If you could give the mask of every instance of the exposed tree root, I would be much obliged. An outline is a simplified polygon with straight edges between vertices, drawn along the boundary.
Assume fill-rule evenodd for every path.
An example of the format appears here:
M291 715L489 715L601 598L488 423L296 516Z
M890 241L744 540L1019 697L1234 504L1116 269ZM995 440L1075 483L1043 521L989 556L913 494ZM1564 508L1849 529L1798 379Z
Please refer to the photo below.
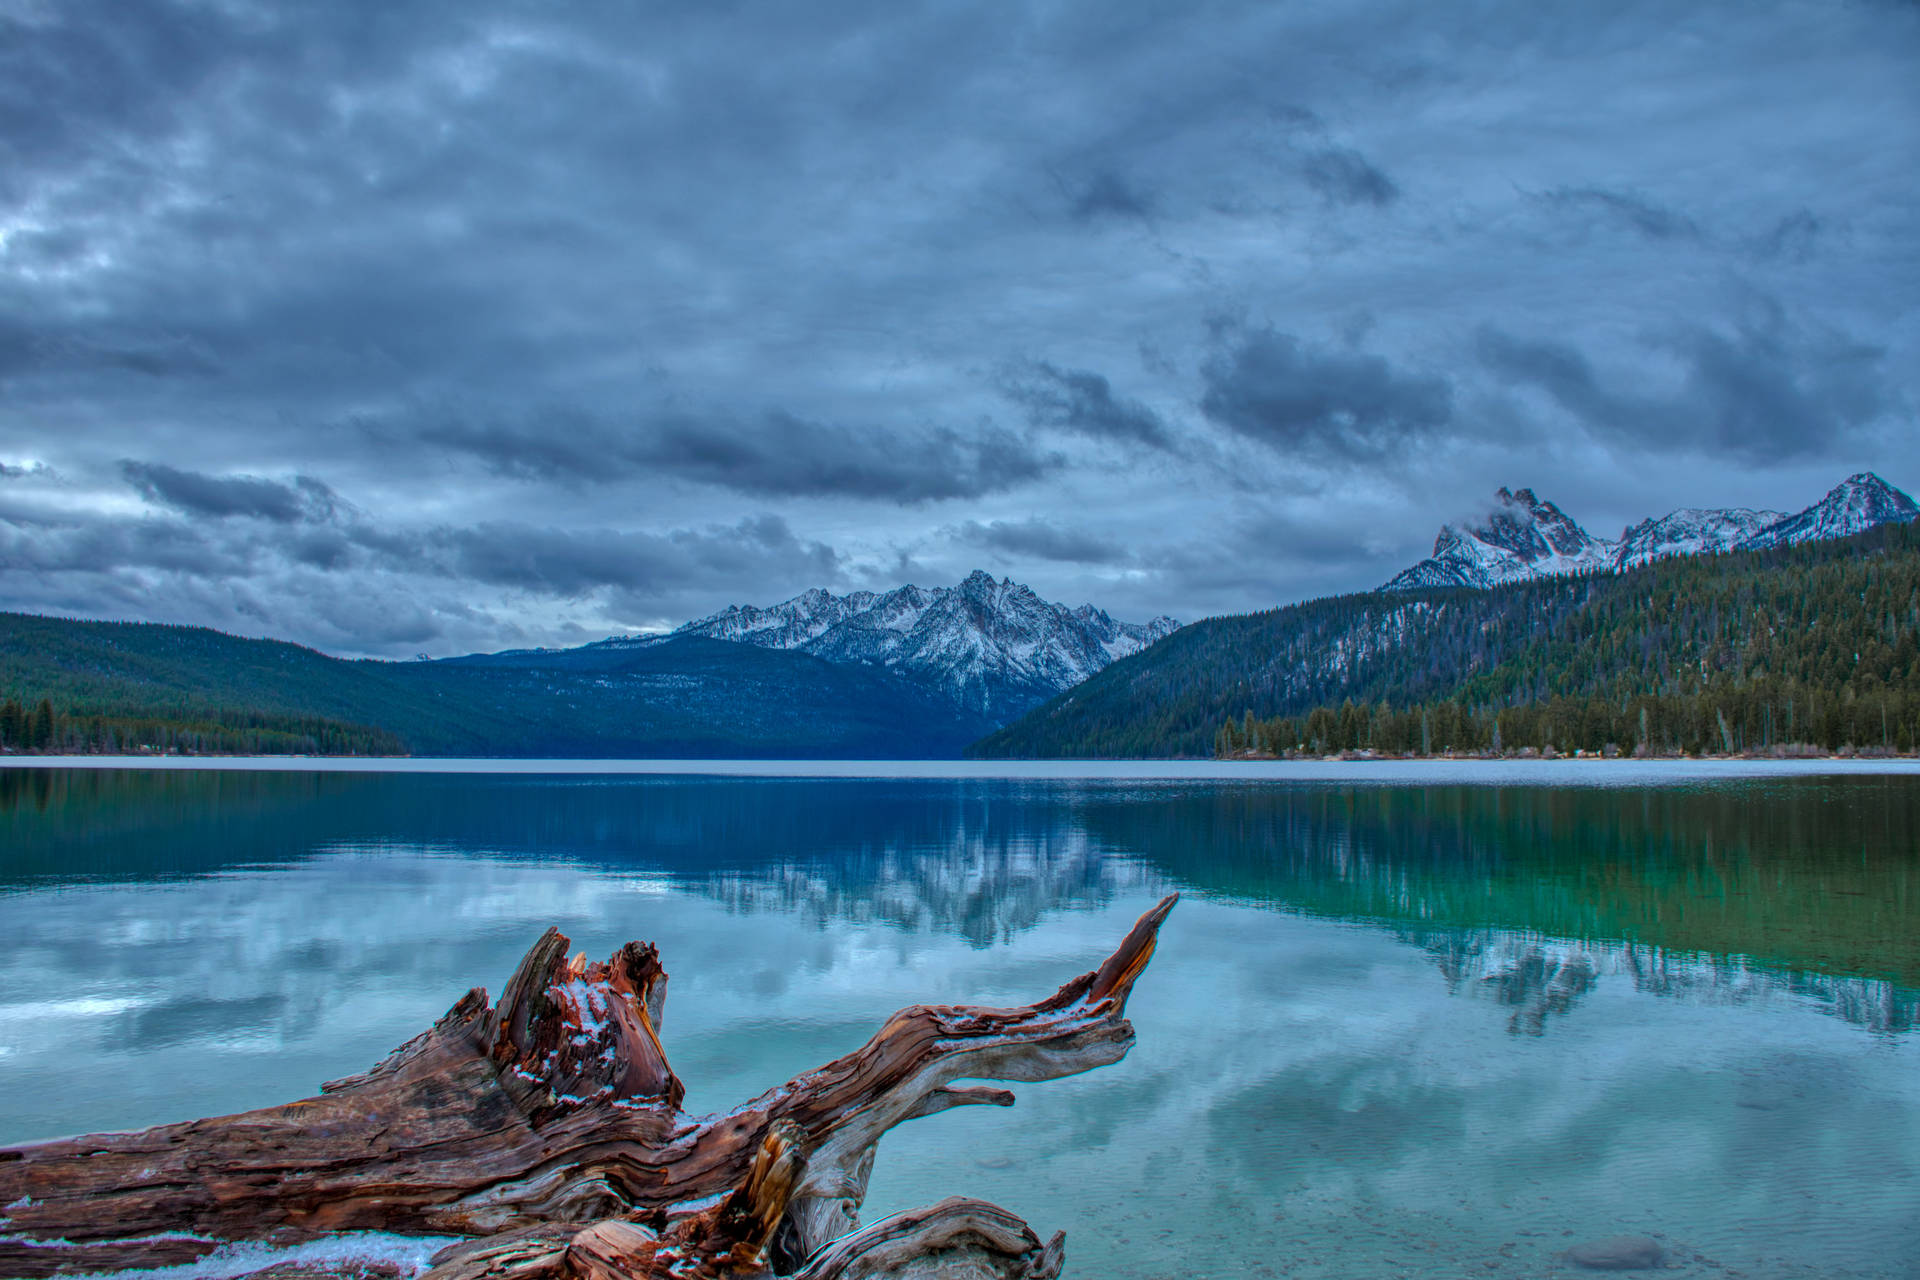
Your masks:
M435 1257L431 1280L626 1280L633 1277L757 1277L1048 1280L1061 1270L1062 1237L1043 1244L1021 1219L986 1202L957 1198L860 1229L858 1216L879 1139L897 1123L964 1105L1012 1105L1012 1093L956 1080L1046 1081L1119 1061L1134 1040L1124 1007L1175 897L1147 912L1102 966L1029 1007L912 1006L894 1015L866 1045L722 1115L689 1117L659 1037L667 977L651 944L629 943L603 964L568 957L568 938L550 929L520 963L495 1006L475 988L432 1027L368 1072L324 1085L320 1096L243 1114L0 1150L0 1275L29 1277L185 1262L234 1240L294 1244L349 1230L473 1237ZM257 1274L285 1279L382 1274L378 1268L317 1270L290 1263Z

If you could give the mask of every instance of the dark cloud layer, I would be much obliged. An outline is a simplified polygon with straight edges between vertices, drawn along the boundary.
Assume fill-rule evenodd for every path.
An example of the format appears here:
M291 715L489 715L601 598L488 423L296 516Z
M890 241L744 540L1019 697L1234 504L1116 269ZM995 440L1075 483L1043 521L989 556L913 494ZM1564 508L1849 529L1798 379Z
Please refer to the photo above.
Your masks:
M1799 264L1807 263L1816 252L1821 237L1829 230L1819 217L1804 209L1782 217L1756 241L1755 252L1762 260L1784 260Z
M1587 188L1565 188L1547 193L1543 198L1549 205L1570 211L1592 213L1654 240L1700 236L1700 229L1691 218L1632 194L1591 187Z
M1125 218L1146 218L1153 212L1153 200L1150 194L1136 189L1118 174L1109 170L1101 170L1085 180L1071 194L1070 212L1075 219L1084 221L1104 216L1115 216Z
M1050 522L1034 518L1020 521L967 522L958 532L963 541L1017 558L1087 565L1114 565L1124 563L1132 557L1119 542L1085 532L1061 528Z
M1174 445L1167 425L1146 405L1116 395L1107 377L1090 371L1059 368L1043 361L1033 367L1029 376L1013 379L1007 387L1008 396L1026 407L1034 424L1060 428L1095 438L1169 449Z
M1341 149L1326 149L1314 153L1306 158L1304 172L1308 184L1324 196L1339 203L1384 206L1398 198L1400 193L1396 184L1357 152Z
M1245 436L1292 455L1318 460L1377 461L1397 450L1443 432L1453 417L1452 386L1442 378L1397 369L1382 356L1347 350L1315 348L1288 334L1261 330L1235 335L1205 367L1206 388L1199 406L1209 418Z
M775 411L752 420L682 419L629 424L590 419L564 413L507 423L441 422L410 425L418 441L467 453L501 475L574 484L604 485L651 477L674 477L746 495L867 500L907 505L996 493L1039 479L1061 463L1008 429L992 428L965 433L950 427L851 428ZM382 424L372 434L391 443L394 428Z
M323 569L357 568L514 588L552 597L573 598L607 587L635 591L683 587L710 577L740 585L775 565L833 579L839 575L838 558L830 547L797 538L781 517L763 514L734 524L653 534L598 528L565 528L514 521L491 521L472 526L379 527L309 507L288 511L264 501L249 507L260 480L197 476L188 481L196 501L210 494L224 508L211 514L260 516L267 524L235 527L165 515L56 517L16 507L0 509L8 567L107 574L124 570L165 569L210 578L245 577L283 562ZM210 514L207 508L169 502L188 514ZM289 527L301 520L315 521L319 527Z
M290 485L249 476L216 477L155 463L126 460L119 465L122 473L135 488L152 501L188 514L216 517L249 516L286 524L331 514L335 496L322 482L300 475Z
M839 564L830 547L797 539L781 518L761 515L733 526L646 534L609 530L570 530L516 523L489 523L471 528L438 528L401 543L403 560L428 566L444 576L565 597L577 597L608 587L639 594L659 594L707 581L756 582L771 570L809 574L809 580L832 582L838 577Z
M1690 503L1800 504L1858 468L1920 483L1916 157L1920 152L1920 9L1734 0L1601 6L1220 3L1195 11L1129 1L667 5L481 0L277 5L248 0L0 0L0 606L210 622L369 654L535 642L651 625L833 582L957 581L983 557L1048 594L1140 615L1243 608L1384 578L1467 495L1527 482L1600 529Z
M833 584L843 577L842 557L827 544L798 537L781 517L764 514L733 523L650 533L496 519L471 525L375 526L316 484L282 486L250 477L213 477L129 462L127 473L155 486L163 505L182 514L60 514L17 501L0 503L0 567L35 576L41 590L22 604L71 609L60 583L101 599L132 602L149 593L147 612L160 621L270 621L256 601L298 597L326 612L289 607L302 626L351 635L363 627L371 647L439 640L460 649L487 641L461 597L477 587L505 589L528 608L586 602L636 623L650 620L661 602L683 602L714 586L751 595L762 582L787 578ZM383 600L408 620L391 635L373 620ZM363 600L344 599L337 588L356 582L373 585ZM344 606L359 620L345 629L336 615Z
M160 335L133 336L103 331L90 333L73 327L10 319L0 314L0 382L21 375L51 372L77 372L83 374L127 372L152 378L212 376L218 370L206 354L179 338ZM34 232L7 239L8 258L18 259L31 270L39 242Z
M1537 388L1599 436L1632 449L1660 453L1685 450L1767 464L1832 454L1887 406L1890 394L1882 370L1885 349L1836 336L1795 333L1775 310L1728 333L1688 326L1657 344L1684 368L1675 386L1654 391L1623 378L1604 378L1578 348L1560 340L1516 338L1490 326L1478 334L1480 356L1491 371L1513 384Z

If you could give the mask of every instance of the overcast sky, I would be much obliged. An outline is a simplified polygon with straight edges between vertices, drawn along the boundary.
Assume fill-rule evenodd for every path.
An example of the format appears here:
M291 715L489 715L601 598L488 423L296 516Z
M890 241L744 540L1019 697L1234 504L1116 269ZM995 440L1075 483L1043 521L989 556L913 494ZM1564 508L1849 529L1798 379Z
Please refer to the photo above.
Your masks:
M1428 551L1440 522L1480 507L1498 485L1531 485L1600 535L1680 505L1804 506L1855 470L1920 489L1920 5L1851 2L1085 3L492 3L0 0L0 608L196 623L376 656L577 642L823 587L946 586L977 567L1128 618L1241 611L1378 583Z

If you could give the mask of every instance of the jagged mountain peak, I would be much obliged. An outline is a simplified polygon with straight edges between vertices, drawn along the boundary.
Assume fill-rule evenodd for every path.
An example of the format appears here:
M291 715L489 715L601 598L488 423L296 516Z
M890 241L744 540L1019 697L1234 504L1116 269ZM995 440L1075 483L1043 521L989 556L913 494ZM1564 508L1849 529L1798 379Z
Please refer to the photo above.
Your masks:
M1847 536L1884 524L1910 521L1920 516L1920 507L1909 494L1891 485L1872 471L1855 473L1829 491L1819 502L1796 514L1784 516L1740 542L1739 549L1760 549Z
M1072 611L1074 617L1084 624L1098 628L1109 629L1115 625L1114 620L1106 611L1089 603L1080 606ZM1152 622L1172 621L1163 615Z
M989 723L1002 723L1173 631L1179 624L1165 615L1143 624L1119 622L1089 604L1075 609L1045 600L1026 585L976 569L953 587L924 588L909 584L881 593L862 591L840 596L816 587L772 607L734 606L679 627L673 635L695 635L778 648L798 649L829 661L879 666L936 691Z
M1593 537L1553 502L1541 499L1531 488L1511 489L1503 487L1496 491L1494 506L1473 522L1448 522L1435 540L1433 555L1387 582L1383 591L1443 586L1483 587L1541 576L1603 568L1611 564L1614 543Z
M1862 471L1849 476L1829 494L1854 490L1868 490L1890 495L1898 499L1903 499L1912 506L1912 499L1872 471Z
M1669 556L1713 553L1730 550L1786 514L1772 510L1740 508L1680 508L1663 517L1646 519L1624 530L1615 557L1615 569L1626 569Z
M1667 556L1757 549L1848 536L1882 524L1920 519L1920 503L1873 472L1865 471L1849 476L1814 505L1796 514L1749 508L1684 508L1626 527L1617 543L1592 537L1558 507L1529 488L1497 490L1493 509L1476 521L1449 523L1442 528L1430 557L1395 576L1382 590L1464 586L1483 587L1563 573L1625 569Z

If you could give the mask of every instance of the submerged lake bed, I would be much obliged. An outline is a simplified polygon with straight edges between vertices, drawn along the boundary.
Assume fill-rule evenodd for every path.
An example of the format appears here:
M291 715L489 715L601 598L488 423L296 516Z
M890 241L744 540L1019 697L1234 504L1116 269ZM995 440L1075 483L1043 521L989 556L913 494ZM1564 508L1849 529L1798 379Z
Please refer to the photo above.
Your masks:
M983 1196L1068 1239L1068 1276L1129 1277L1587 1275L1566 1251L1615 1236L1653 1239L1668 1275L1894 1277L1920 1263L1920 776L1896 772L1643 767L1258 772L1140 767L928 768L675 770L445 772L405 769L0 769L0 1143L157 1123L287 1101L380 1059L477 984L494 992L548 924L596 957L635 937L656 942L672 979L662 1037L692 1112L725 1109L862 1043L901 1005L1027 1003L1094 965L1158 896L1183 894L1128 1010L1140 1038L1124 1062L1067 1080L1016 1087L1016 1108L965 1108L900 1127L881 1143L866 1219L958 1194Z

